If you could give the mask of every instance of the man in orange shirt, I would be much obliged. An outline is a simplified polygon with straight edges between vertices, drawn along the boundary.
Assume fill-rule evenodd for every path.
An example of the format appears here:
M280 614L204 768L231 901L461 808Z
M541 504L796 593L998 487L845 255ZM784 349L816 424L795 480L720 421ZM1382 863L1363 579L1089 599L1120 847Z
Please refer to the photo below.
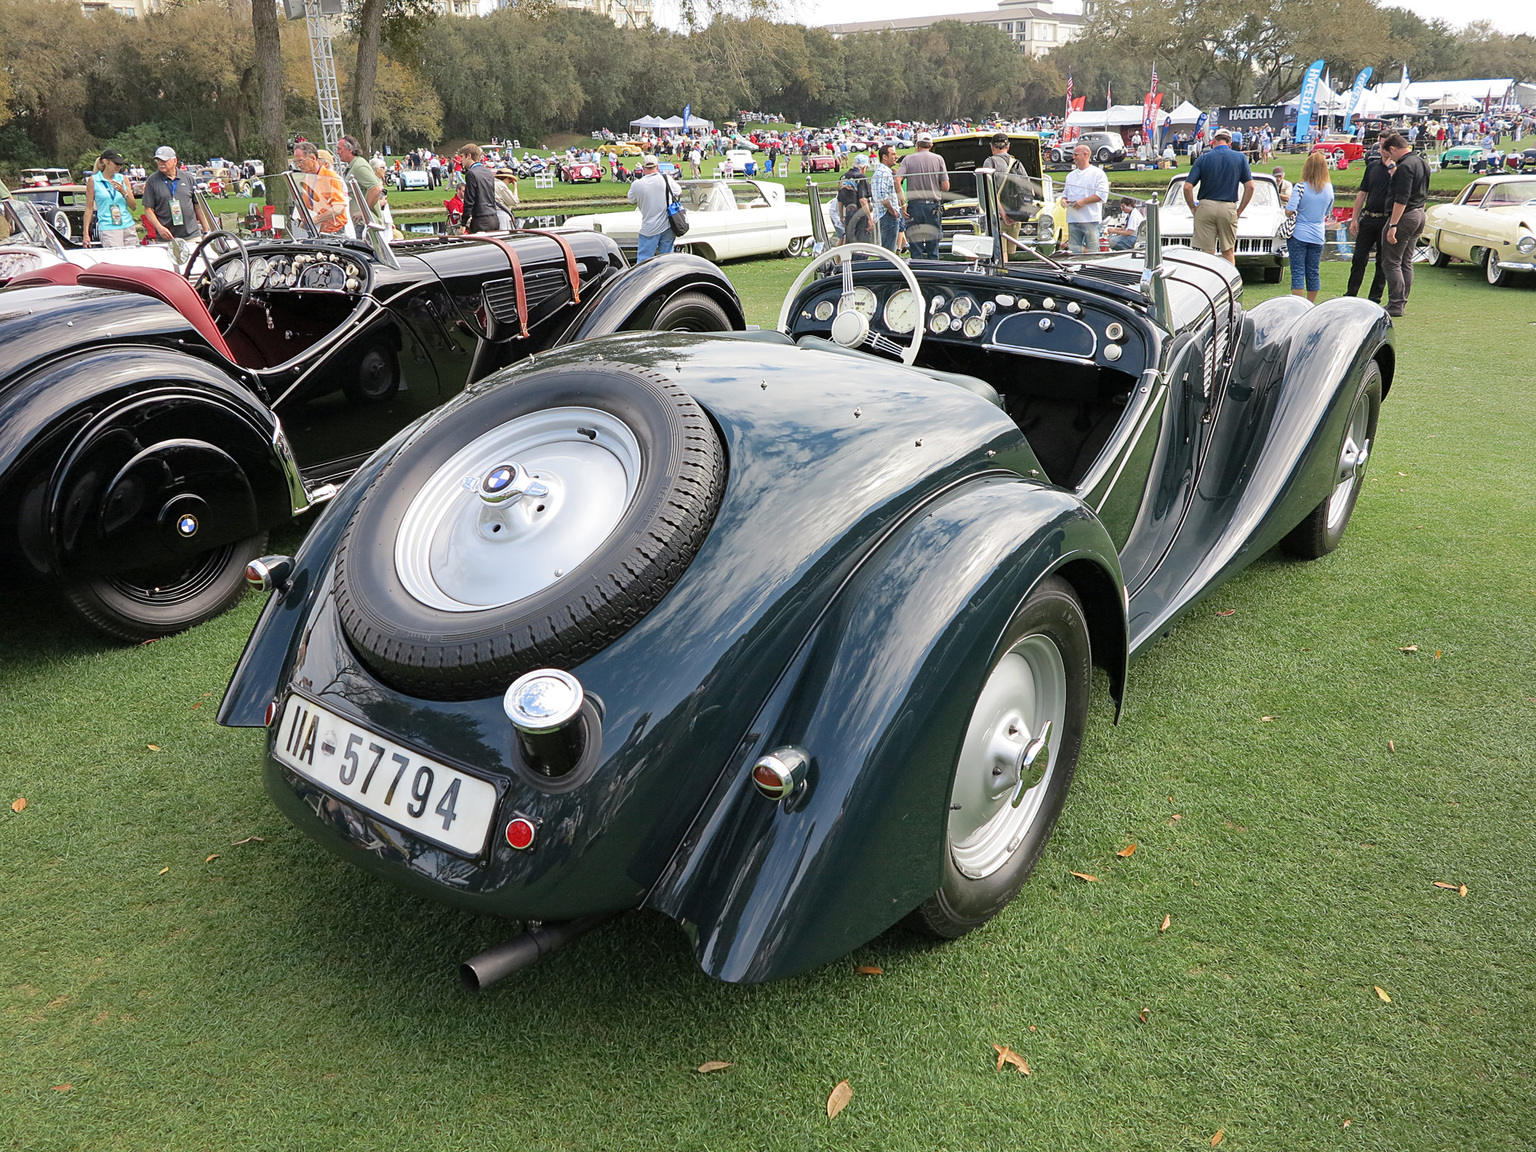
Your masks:
M321 233L334 234L345 230L347 223L347 197L343 183L334 170L321 164L319 149L310 141L299 141L294 148L294 162L304 177L299 181L306 207Z

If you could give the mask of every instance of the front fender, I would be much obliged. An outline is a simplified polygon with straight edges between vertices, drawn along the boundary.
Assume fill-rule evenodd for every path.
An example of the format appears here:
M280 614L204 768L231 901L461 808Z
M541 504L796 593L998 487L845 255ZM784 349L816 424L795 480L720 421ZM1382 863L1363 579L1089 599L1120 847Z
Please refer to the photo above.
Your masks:
M998 638L1014 612L1042 576L1059 570L1115 590L1108 602L1087 596L1097 638L1118 637L1118 649L1094 654L1108 668L1117 694L1124 673L1124 603L1116 554L1104 528L1073 495L1014 477L995 476L970 482L933 502L886 540L826 610L776 687L645 903L678 919L693 940L704 971L729 982L772 980L825 963L885 930L938 888L952 773L974 701L993 661ZM750 780L751 766L762 753L788 743L806 748L813 756L807 791L780 805L758 795Z
M598 336L603 336L626 330L644 330L666 302L681 292L696 291L706 293L724 308L735 330L745 327L744 313L735 289L722 271L708 260L686 253L674 253L630 268L609 280L582 309L554 346L559 346Z

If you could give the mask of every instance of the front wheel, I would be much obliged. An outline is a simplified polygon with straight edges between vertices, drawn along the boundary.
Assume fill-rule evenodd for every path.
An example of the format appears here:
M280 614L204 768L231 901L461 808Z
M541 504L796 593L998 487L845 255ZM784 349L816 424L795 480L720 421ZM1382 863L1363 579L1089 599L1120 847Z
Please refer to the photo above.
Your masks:
M1286 552L1303 559L1316 559L1337 549L1356 504L1374 442L1382 395L1382 379L1379 364L1373 360L1367 364L1349 415L1338 451L1334 486L1331 492L1281 543Z
M1109 161L1112 154L1109 148L1105 147L1101 147L1097 153L1096 159L1099 164L1103 164Z
M807 249L810 243L810 237L797 236L791 239L786 249L786 256L793 258L801 257Z
M125 572L93 579L63 590L67 604L87 623L110 636L128 642L141 642L180 632L218 616L235 605L246 592L245 566L266 551L267 533L261 533L193 557L165 570Z
M942 879L939 889L911 914L910 923L921 932L947 940L964 935L996 916L1012 899L1034 867L1064 805L1084 736L1091 675L1091 649L1085 613L1070 585L1055 576L1042 581L1013 616L993 652L991 666L972 711L955 767L947 808Z
M1498 287L1505 286L1509 281L1509 274L1504 268L1497 252L1491 249L1485 251L1484 264L1484 271L1487 282L1492 286Z

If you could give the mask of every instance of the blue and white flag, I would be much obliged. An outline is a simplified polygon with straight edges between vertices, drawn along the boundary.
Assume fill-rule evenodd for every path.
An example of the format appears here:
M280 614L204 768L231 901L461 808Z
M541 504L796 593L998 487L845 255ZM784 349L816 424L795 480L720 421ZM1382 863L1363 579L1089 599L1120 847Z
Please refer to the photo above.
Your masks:
M1351 88L1350 99L1344 123L1347 128L1353 116L1364 89L1373 73L1373 68L1367 65L1357 75Z
M1309 140L1312 133L1318 86L1326 62L1322 59L1317 59L1307 70L1303 78L1297 112L1297 125L1295 138L1299 143Z
M1400 102L1406 94L1407 89L1410 83L1409 70L1406 61L1403 66L1398 93L1396 99Z
M687 134L689 122L691 115L691 103L686 105L683 111L683 131Z
M1210 112L1202 112L1195 126L1193 135L1195 139L1200 139L1201 135L1205 128L1210 115Z

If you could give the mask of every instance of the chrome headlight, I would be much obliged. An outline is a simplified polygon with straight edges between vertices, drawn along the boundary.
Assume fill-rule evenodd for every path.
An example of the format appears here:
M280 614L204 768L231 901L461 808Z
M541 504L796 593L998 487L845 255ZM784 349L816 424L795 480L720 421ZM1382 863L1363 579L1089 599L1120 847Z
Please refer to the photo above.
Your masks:
M1536 251L1536 236L1527 236L1520 239L1516 246L1520 253L1528 255Z
M1055 232L1054 217L1047 215L1040 218L1038 222L1037 234L1039 239L1046 240L1050 240L1054 238Z

